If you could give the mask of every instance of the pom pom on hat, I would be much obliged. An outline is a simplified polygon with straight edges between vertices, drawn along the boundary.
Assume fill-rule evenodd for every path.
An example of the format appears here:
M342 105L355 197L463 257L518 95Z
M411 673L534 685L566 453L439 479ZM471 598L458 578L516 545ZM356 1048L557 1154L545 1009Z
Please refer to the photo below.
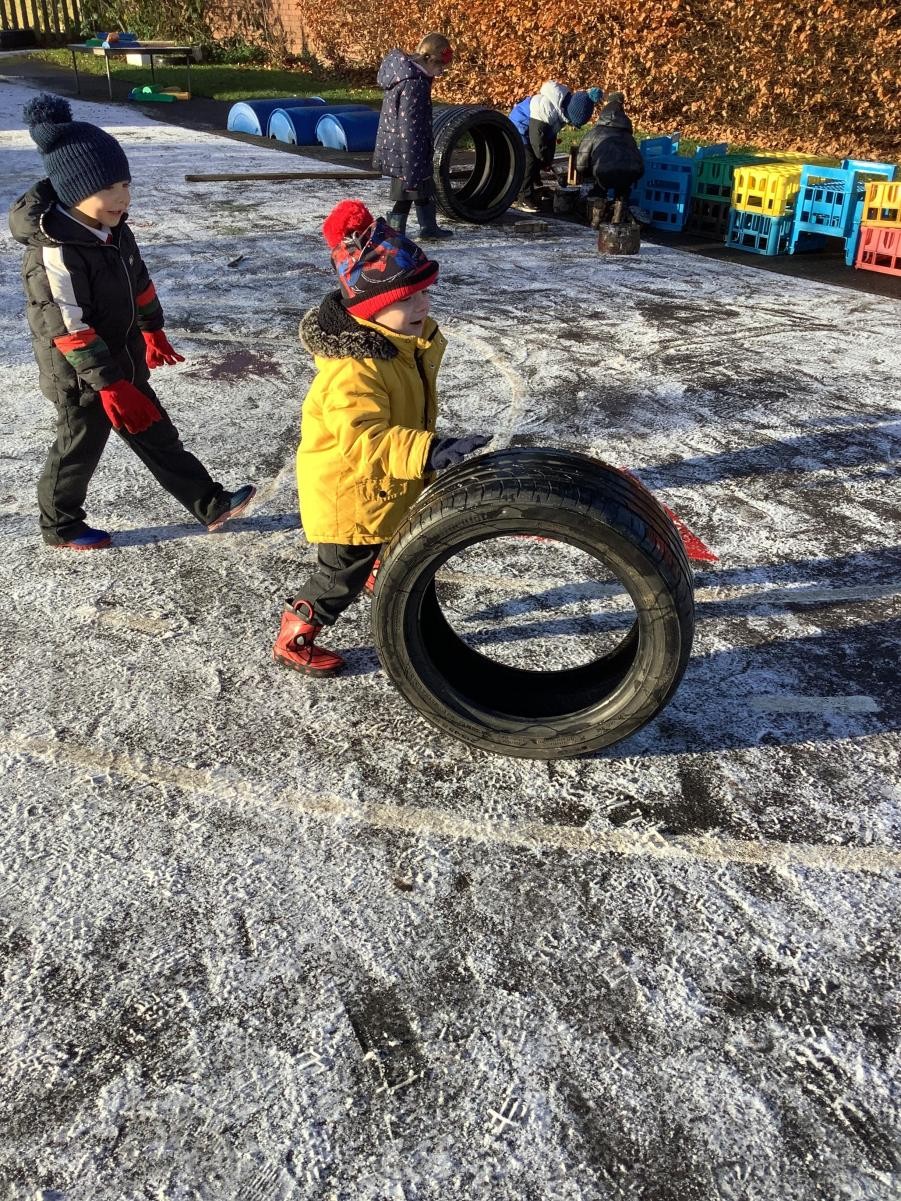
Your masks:
M338 203L325 220L322 227L322 234L329 248L334 250L345 238L363 233L373 225L374 218L363 202L358 200L346 200Z
M49 150L61 131L53 127L71 123L73 119L70 105L64 98L43 92L23 107L23 116L33 139L42 151Z
M597 105L602 100L604 95L603 91L600 87L594 86L587 89L587 93L593 104Z

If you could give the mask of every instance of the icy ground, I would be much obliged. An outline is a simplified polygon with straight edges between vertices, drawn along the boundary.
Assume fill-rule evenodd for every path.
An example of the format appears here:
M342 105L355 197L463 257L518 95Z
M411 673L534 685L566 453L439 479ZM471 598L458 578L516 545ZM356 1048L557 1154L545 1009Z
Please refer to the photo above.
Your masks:
M899 803L899 390L901 303L646 245L637 259L598 259L589 230L560 225L542 242L514 236L509 226L461 228L441 252L435 311L451 343L443 372L443 431L488 430L504 441L583 448L635 470L721 557L697 573L698 629L693 660L671 707L637 737L596 758L545 763L489 757L436 734L400 701L375 660L362 601L332 635L352 666L345 678L314 683L275 668L268 654L281 604L312 558L298 527L292 468L300 402L311 376L295 324L333 283L318 225L337 198L355 194L384 209L381 184L185 184L185 169L246 170L304 162L155 122L119 106L75 105L126 143L135 178L133 224L168 313L167 332L188 361L154 379L187 442L228 485L257 481L257 505L227 533L210 537L191 524L120 443L111 444L90 491L89 518L116 533L115 550L83 556L45 550L36 531L34 487L52 431L25 333L17 244L0 241L2 641L0 652L4 802L0 844L0 1197L46 1201L445 1201L885 1201L898 1195ZM459 569L483 604L477 635L529 663L580 636L570 562L524 540L500 564L476 555ZM0 84L0 157L5 205L39 176L39 160L18 117L27 89Z

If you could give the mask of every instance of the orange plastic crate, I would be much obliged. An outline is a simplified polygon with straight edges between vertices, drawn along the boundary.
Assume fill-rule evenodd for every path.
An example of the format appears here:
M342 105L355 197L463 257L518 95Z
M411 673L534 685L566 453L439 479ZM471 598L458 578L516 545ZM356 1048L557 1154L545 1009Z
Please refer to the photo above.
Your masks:
M901 276L901 225L897 226L861 226L860 235L855 267L872 271Z
M869 226L901 226L901 182L895 182L874 180L866 183L862 223Z

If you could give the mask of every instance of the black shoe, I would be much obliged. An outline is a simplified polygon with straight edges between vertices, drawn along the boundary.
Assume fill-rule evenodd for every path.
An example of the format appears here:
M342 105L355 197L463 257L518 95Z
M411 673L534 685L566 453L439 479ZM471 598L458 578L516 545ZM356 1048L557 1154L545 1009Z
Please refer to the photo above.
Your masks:
M219 529L228 521L241 514L248 506L256 494L256 486L244 485L232 494L224 494L229 498L226 508L212 521L207 526L208 531L212 532Z

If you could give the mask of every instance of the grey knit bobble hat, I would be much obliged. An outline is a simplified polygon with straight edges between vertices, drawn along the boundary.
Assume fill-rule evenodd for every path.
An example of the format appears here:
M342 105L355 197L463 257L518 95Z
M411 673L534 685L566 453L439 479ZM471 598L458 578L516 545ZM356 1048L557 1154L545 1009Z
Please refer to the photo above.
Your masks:
M40 94L23 108L23 115L31 136L40 150L45 170L62 204L70 208L88 197L119 182L129 181L131 177L127 157L119 142L111 135L99 127L87 122L73 120L70 105L63 98L48 94Z

